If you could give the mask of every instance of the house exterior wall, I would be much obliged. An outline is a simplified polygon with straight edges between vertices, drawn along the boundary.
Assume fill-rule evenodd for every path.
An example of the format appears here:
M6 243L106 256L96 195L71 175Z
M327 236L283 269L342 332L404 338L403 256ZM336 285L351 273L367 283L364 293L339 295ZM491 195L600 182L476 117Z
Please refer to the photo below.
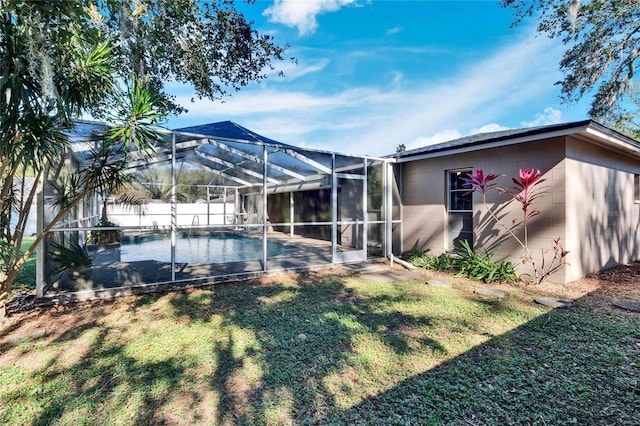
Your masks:
M446 175L448 170L475 170L481 168L487 173L497 173L506 175L496 180L498 186L510 191L513 187L512 177L517 175L520 169L529 168L540 169L546 181L542 184L545 194L535 202L541 213L532 219L529 226L528 244L531 251L539 263L541 250L551 249L555 238L566 239L565 220L565 137L537 141L407 162L403 164L403 252L420 251L436 255L448 250L447 198ZM474 194L473 205L474 249L497 250L495 259L505 256L514 263L521 263L523 252L516 240L508 236L504 228L495 222L486 212L490 207L507 227L523 218L520 204L513 202L509 195L490 192L484 205L481 194ZM550 278L554 281L565 282L565 271L561 270ZM522 226L517 226L514 231L520 240L524 238ZM519 273L531 273L527 265L518 265Z
M636 203L634 198L634 174L640 173L640 162L631 158L571 137L567 141L567 151L566 170L568 179L566 196L567 200L567 225L568 237L567 246L571 251L569 258L570 266L567 270L567 280L577 279L591 273L640 258L640 204Z

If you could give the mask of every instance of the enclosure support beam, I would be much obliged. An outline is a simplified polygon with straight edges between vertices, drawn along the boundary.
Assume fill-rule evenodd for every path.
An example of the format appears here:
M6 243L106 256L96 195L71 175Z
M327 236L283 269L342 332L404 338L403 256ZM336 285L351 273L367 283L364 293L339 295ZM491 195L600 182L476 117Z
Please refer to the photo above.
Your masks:
M292 238L294 235L294 218L295 212L294 199L294 195L293 191L289 191L290 215L290 237Z
M267 146L263 146L263 176L262 185L263 215L263 259L263 271L267 271L267 235L268 231L267 210L267 177L268 157Z
M127 169L132 169L145 168L151 165L167 163L174 157L180 160L189 155L193 149L207 142L204 140L200 140L198 141L194 141L180 142L176 143L175 149L167 149L157 148L157 152L154 153L153 158L146 155L142 156L135 152L129 154L129 160L127 163ZM90 165L89 161L81 164L86 167Z
M216 170L214 169L208 168L208 171L214 174L224 178L231 181L235 182L243 186L251 187L256 185L252 183L230 175L221 171ZM200 162L202 163L201 159Z
M385 184L384 199L385 223L385 233L384 256L386 259L392 252L392 225L392 197L393 191L392 187L393 179L393 174L392 163L386 162L384 169L384 179Z
M223 165L231 169L234 169L240 172L255 178L262 178L262 174L238 165L233 163L199 151L193 151L196 155L202 158L215 163ZM281 182L277 180L272 178L267 178L270 183L277 184Z
M208 184L206 188L207 204L207 226L210 225L210 205L211 201L210 192L210 187ZM225 204L225 209L224 213L225 213L223 224L226 224L226 206ZM225 189L225 196L226 194L226 187ZM226 202L226 200L222 202Z
M331 242L331 263L334 264L337 262L337 231L338 209L337 202L338 204L337 187L336 162L336 157L335 153L332 153L331 187L331 212L332 222L331 235L332 233Z
M234 224L239 225L238 220L241 209L240 199L240 195L237 187L234 187Z
M261 161L259 157L246 153L242 151L226 145L225 144L213 139L209 139L209 143L215 146L220 149L225 150L246 159L260 163ZM307 178L304 175L294 172L284 167L281 167L274 164L270 165L270 167L275 170L279 171L292 177L303 181Z
M330 173L331 171L329 168L316 161L313 160L304 155L291 149L285 148L282 151L295 158L319 170L324 173Z
M173 132L172 137L171 173L171 280L175 281L176 277L175 270L175 259L176 239L177 217L177 201L176 178L176 159L175 161L176 153L176 134Z
M391 163L385 163L384 166L384 254L383 252L385 258L391 254L391 244L393 225L391 222L393 218L391 209L393 208L392 203L391 203L393 191L391 187L393 181L392 179L392 167Z
M36 248L36 293L37 297L43 297L44 293L45 277L45 245L47 244L47 240L45 237ZM36 229L39 236L44 228L44 172L36 183L37 186L36 201Z
M368 168L367 170L368 161L366 157L363 159L364 173L363 185L362 194L362 209L363 221L362 240L364 255L364 260L366 260L368 256L368 184Z
M227 186L223 187L223 224L226 225L227 223ZM209 189L209 187L206 188Z

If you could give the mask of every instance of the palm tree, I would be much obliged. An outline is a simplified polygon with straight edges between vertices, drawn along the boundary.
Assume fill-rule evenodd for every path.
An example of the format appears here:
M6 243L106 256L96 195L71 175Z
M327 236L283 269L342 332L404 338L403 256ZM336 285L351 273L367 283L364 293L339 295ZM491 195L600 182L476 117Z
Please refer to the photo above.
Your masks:
M141 82L133 78L128 90L119 90L111 53L111 40L99 41L98 30L87 22L86 12L78 2L57 2L55 7L49 7L46 2L1 2L0 7L0 94L0 164L0 324L4 321L10 288L23 265L47 233L92 191L116 188L123 183L126 155L118 157L113 155L133 149L145 151L157 137L152 126L160 116L158 112L158 98L151 95ZM24 253L20 250L30 208L38 186L29 187L20 184L29 174L39 180L69 152L69 140L65 132L73 126L72 119L88 109L98 106L108 99L120 106L114 113L121 123L96 136L94 149L88 167L71 171L57 182L58 196L56 201L57 213Z
M68 153L69 142L64 132L72 126L72 120L86 114L118 124L96 140L96 154L87 168L75 171L56 182L60 190L58 208L53 224L77 206L88 192L108 187L113 176L121 176L120 164L125 162L129 149L144 150L155 137L153 128L167 112L179 113L184 111L164 89L166 80L191 84L199 97L218 99L242 88L252 81L267 78L266 68L274 68L271 61L282 60L285 49L275 43L272 35L259 33L231 1L193 2L99 0L49 1L35 0L0 0L0 323L4 317L9 288L35 245L22 255L19 250L24 232L28 210L37 190L22 184L26 172L40 180L60 156ZM35 240L38 244L49 228ZM190 37L183 37L188 27Z

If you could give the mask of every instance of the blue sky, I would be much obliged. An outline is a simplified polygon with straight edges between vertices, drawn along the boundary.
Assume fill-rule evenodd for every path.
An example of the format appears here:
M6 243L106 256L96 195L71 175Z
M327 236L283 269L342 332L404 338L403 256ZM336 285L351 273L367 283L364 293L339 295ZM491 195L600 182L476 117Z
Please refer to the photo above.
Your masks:
M378 156L392 153L401 142L410 149L480 132L586 119L587 100L576 104L561 105L557 83L562 77L557 67L565 47L560 42L536 34L534 19L511 29L512 12L499 7L496 1L443 1L289 0L257 1L253 6L240 6L247 16L254 20L259 31L274 35L278 43L291 45L286 55L297 58L297 65L286 61L275 66L286 75L280 78L274 71L266 81L252 84L224 101L192 100L194 93L189 87L176 84L166 86L190 112L169 120L169 127L174 128L219 121L230 120L270 138L298 146L348 153Z

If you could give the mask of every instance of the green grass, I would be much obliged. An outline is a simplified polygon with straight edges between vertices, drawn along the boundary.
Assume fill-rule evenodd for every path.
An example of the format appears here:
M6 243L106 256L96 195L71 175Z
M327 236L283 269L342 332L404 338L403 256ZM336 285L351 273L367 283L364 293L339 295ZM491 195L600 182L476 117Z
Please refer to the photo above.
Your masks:
M592 305L590 297L577 301L573 309L552 311L532 303L529 289L512 287L507 298L496 302L474 294L469 286L456 283L453 289L428 287L423 280L398 283L375 283L348 276L315 273L269 279L266 283L257 282L219 285L209 289L44 309L11 319L0 345L0 424L122 424L177 423L192 424L488 424L637 424L640 401L639 316Z
M26 262L12 286L11 292L12 294L25 293L35 290L36 276L36 255L35 251ZM36 239L32 236L28 236L23 238L21 246L21 251L23 252L27 250Z

